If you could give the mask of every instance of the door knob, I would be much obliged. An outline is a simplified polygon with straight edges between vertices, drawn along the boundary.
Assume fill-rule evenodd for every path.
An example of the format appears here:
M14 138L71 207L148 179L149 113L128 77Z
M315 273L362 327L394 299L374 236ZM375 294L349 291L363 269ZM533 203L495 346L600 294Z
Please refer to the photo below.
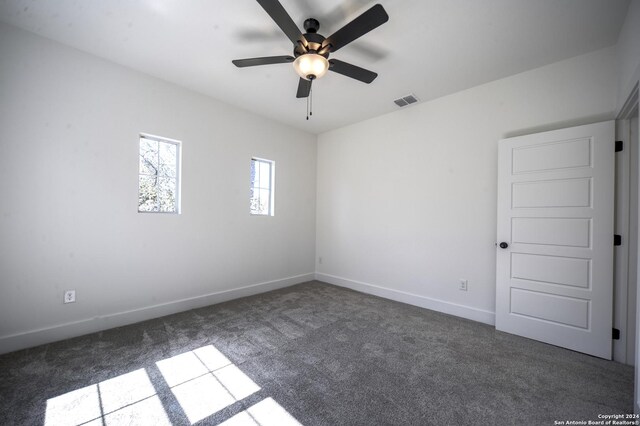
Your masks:
M505 249L508 247L508 243L504 242L501 242L499 245L500 248Z

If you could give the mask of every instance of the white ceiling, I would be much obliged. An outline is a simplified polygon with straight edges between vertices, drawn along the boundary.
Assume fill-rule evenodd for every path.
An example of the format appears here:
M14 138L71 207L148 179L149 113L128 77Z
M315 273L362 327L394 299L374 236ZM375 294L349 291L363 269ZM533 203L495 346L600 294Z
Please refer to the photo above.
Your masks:
M314 116L306 122L306 100L295 98L298 78L290 64L273 65L239 69L232 65L231 59L292 54L292 44L255 0L55 0L1 0L0 20L204 94L225 102L312 133L319 133L396 110L393 100L411 92L424 101L615 44L630 0L379 0L390 16L390 21L331 56L379 73L379 77L370 85L331 72L313 84ZM280 0L295 22L301 26L306 18L313 17L321 21L320 33L327 36L373 5L371 0Z

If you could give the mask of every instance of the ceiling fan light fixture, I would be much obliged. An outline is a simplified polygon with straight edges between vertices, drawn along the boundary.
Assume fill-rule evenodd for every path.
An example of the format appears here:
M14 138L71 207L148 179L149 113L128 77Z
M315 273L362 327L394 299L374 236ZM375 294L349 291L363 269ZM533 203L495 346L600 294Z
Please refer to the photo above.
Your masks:
M293 63L293 66L297 74L301 77L307 80L312 80L320 78L325 75L329 67L329 62L324 56L314 53L306 53L297 57Z

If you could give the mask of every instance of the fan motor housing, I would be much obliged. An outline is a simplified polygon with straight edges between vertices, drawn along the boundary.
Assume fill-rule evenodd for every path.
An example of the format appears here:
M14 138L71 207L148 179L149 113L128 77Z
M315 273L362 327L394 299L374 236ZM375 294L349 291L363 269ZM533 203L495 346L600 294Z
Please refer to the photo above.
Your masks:
M322 48L327 45L322 43L324 43L326 39L325 37L317 33L306 33L302 35L306 42L306 47L303 41L300 41L297 46L294 47L294 56L297 57L304 54L309 53L316 53L327 58L329 57L329 49L324 49L327 51L320 52Z

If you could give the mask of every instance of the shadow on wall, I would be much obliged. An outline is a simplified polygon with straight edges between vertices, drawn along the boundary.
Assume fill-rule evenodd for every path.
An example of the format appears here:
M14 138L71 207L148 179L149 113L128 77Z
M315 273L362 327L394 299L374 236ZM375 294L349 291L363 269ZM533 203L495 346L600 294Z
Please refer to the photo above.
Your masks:
M615 113L611 112L612 113L601 114L582 118L551 123L539 126L508 132L501 136L501 138L509 138L550 131L590 124L612 120L615 118Z
M211 344L155 363L162 379L152 381L147 370L143 368L48 399L46 404L45 425L85 425L140 424L166 425L177 424L191 424L214 417L219 425L300 426L302 425L271 397L260 395L261 388ZM260 400L246 408L246 398L256 394Z

